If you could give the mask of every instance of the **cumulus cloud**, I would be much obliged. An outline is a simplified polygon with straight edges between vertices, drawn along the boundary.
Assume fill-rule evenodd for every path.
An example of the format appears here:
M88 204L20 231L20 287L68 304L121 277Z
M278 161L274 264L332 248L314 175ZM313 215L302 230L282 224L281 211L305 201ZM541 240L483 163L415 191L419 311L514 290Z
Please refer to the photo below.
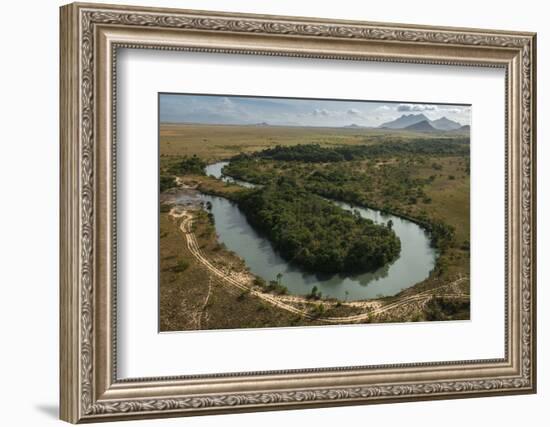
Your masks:
M347 110L347 114L349 115L356 116L360 116L361 114L361 113L358 109L352 108L351 108Z
M384 105L377 107L377 110L380 111L390 111L391 109L392 108L387 105Z
M433 111L437 110L437 107L433 105L417 104L399 104L397 107L397 111L402 112L414 112Z
M315 116L321 116L326 117L330 116L330 112L328 110L324 109L318 109L320 108L316 109L315 109L312 114Z

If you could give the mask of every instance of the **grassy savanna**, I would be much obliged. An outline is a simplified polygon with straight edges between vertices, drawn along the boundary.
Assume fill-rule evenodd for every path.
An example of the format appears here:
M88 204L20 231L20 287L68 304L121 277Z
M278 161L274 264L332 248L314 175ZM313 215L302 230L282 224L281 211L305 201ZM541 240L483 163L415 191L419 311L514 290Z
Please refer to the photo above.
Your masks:
M283 177L309 193L351 203L357 206L372 207L404 217L431 228L435 246L439 252L436 268L427 279L393 297L353 303L322 298L314 293L301 298L288 295L275 283L268 283L252 275L239 257L218 243L208 210L192 207L185 212L193 218L190 234L196 241L201 253L189 250L188 235L182 232L182 219L170 214L170 207L161 208L160 235L160 312L161 330L211 329L326 324L341 317L352 316L350 322L444 320L469 317L469 304L453 296L469 294L469 146L463 135L421 134L415 132L363 129L262 126L161 124L160 132L161 180L162 189L172 192L182 185L205 193L218 195L237 201L251 192L236 185L231 185L204 175L203 166L214 161L233 159L223 172L235 177L262 184L272 184ZM326 148L373 146L375 150L346 161L282 160L262 157L259 153L276 146L289 147L313 145ZM424 140L429 145L443 141L431 154L399 149L400 144L421 145ZM238 278L245 288L227 286L219 271ZM394 152L379 153L377 147L387 147L393 144L398 148ZM451 143L451 152L440 152L439 147ZM216 269L211 270L201 257L207 259ZM281 305L270 303L272 297Z
M209 163L217 160L229 158L240 153L250 153L278 145L285 146L291 146L299 144L319 144L323 146L373 144L397 139L403 141L418 138L418 133L393 130L353 128L316 128L306 127L217 125L160 123L160 157L176 157L196 155ZM440 133L422 135L429 139L441 137Z
M186 244L185 237L179 229L180 222L170 217L169 213L163 212L160 218L160 254L161 260L160 303L161 312L160 321L160 331L194 330L199 329L215 329L249 327L264 327L285 326L303 323L302 318L254 298L247 293L221 284L220 280L194 258ZM217 241L214 229L205 212L196 210L193 231L199 239L202 252L206 254L211 261L221 268L231 269L235 274L247 274L245 267L239 258L222 247ZM309 320L306 324L320 324Z

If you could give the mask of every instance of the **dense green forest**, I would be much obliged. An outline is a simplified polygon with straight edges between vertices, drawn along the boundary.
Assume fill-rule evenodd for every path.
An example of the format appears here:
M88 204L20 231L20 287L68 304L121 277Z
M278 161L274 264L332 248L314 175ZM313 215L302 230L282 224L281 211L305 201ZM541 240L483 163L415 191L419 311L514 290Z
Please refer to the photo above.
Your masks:
M439 139L416 139L408 142L396 141L388 141L381 144L367 145L348 145L328 147L317 144L301 144L293 146L282 146L278 145L255 153L238 155L233 159L238 160L249 158L257 158L284 161L317 162L339 162L364 159L371 157L377 157L414 154L419 155L463 155L469 153L469 140L465 138L443 138Z
M333 204L299 186L296 182L286 178L280 178L275 182L254 191L244 192L238 199L239 206L253 226L265 234L284 258L312 271L322 273L355 272L374 270L395 259L400 251L400 241L390 227L376 224L354 213L342 210Z
M182 175L189 174L204 175L205 173L204 169L206 166L206 162L195 155L191 156L185 156L179 161L173 165L169 168L169 172L175 175Z
M314 164L295 162L272 161L263 159L243 158L233 161L222 169L224 174L243 180L265 185L282 176L290 177L298 182L310 191L324 197L347 202L356 205L375 207L383 211L392 212L396 210L397 200L410 205L422 204L430 204L430 200L424 189L425 185L435 178L430 177L422 178L413 177L412 173L418 165L413 161L405 159L379 165L378 160Z

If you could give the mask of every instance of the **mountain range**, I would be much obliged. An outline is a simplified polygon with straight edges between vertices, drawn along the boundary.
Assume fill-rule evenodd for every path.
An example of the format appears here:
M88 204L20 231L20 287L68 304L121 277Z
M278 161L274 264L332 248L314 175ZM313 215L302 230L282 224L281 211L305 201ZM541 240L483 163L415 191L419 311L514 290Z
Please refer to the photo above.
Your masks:
M378 128L389 129L397 129L417 131L425 132L469 130L469 125L464 126L457 122L444 117L435 120L431 120L423 114L405 114L394 120L381 124Z

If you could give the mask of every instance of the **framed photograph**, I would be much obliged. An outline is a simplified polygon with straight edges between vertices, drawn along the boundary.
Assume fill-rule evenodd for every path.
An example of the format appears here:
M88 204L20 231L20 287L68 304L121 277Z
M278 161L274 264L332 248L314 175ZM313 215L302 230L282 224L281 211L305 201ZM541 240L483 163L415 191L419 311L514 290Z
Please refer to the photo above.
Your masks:
M60 351L61 419L74 423L84 422L527 393L536 391L535 279L536 275L535 95L536 37L529 33L87 4L73 4L61 7L61 347Z

